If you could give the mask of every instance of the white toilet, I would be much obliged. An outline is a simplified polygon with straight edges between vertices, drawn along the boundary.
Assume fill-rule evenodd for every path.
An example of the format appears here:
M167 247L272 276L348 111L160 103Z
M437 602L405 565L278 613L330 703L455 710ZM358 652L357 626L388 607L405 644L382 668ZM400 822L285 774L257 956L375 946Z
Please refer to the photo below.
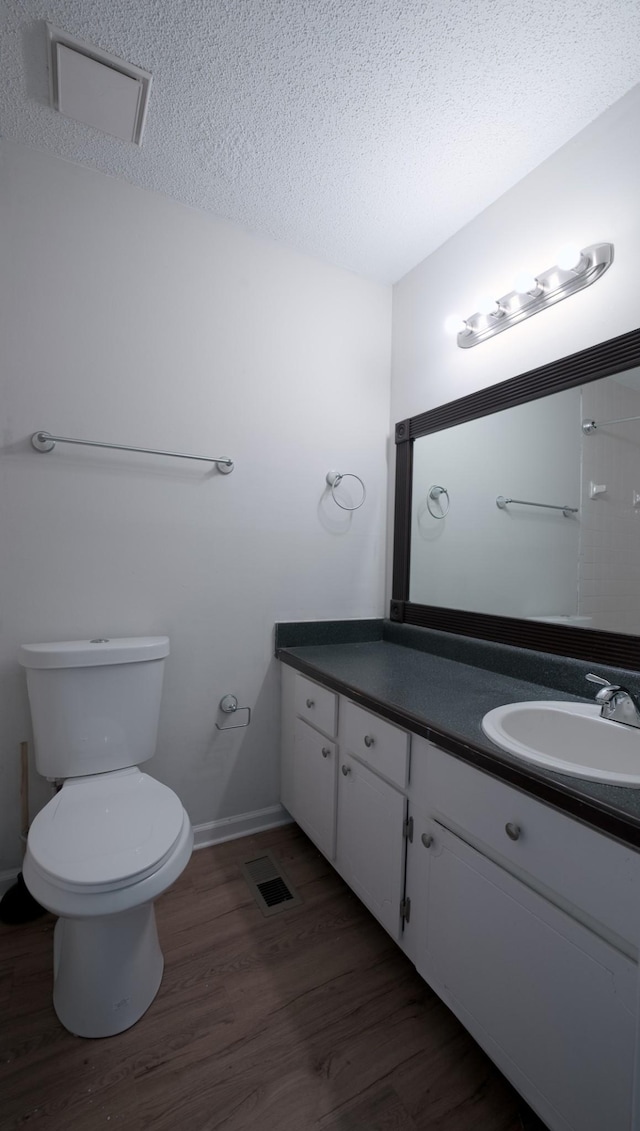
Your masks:
M164 964L156 930L153 900L170 886L187 865L193 848L193 831L187 814L174 791L137 769L155 750L165 657L170 653L168 637L146 637L26 645L20 648L19 661L25 668L34 733L36 766L44 777L64 781L58 793L35 817L29 833L23 871L25 883L37 901L59 917L54 936L54 1007L63 1026L82 1037L106 1037L133 1026L151 1004L160 986Z

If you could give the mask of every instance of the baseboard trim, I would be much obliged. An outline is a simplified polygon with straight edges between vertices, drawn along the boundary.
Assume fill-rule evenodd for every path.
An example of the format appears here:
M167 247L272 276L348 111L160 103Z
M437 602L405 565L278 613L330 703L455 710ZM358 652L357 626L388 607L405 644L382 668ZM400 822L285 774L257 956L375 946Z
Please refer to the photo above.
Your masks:
M0 899L4 894L15 883L20 870L21 869L17 866L13 869L0 872Z
M226 818L219 819L194 826L194 849L202 848L270 829L292 823L293 819L284 807L278 804L267 808Z

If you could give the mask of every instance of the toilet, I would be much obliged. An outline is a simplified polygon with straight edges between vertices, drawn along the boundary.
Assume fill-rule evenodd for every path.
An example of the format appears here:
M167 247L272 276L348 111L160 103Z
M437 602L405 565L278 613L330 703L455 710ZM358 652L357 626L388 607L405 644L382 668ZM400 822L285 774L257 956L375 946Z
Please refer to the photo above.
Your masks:
M54 932L54 1008L61 1023L77 1036L95 1038L114 1035L132 1026L147 1010L160 987L164 963L155 925L154 902L184 870L194 846L190 820L177 794L138 768L155 753L165 657L170 653L167 636L106 639L23 645L18 660L25 669L35 742L35 763L40 774L63 785L31 823L23 867L24 882L38 903L59 917Z

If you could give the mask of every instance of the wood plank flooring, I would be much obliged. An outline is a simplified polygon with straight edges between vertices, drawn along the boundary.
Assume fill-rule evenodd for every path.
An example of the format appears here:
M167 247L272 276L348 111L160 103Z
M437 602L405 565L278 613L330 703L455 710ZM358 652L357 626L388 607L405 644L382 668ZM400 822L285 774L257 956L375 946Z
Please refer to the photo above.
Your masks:
M527 1131L542 1128L514 1091L301 831L294 825L196 852L183 876L155 905L166 965L161 991L145 1016L127 1032L108 1039L84 1040L67 1033L57 1021L51 1003L52 916L18 927L0 926L0 1129L41 1128L45 1131L90 1131L123 1128L127 1131L215 1131ZM275 852L305 903L268 919L257 909L238 864L268 848Z

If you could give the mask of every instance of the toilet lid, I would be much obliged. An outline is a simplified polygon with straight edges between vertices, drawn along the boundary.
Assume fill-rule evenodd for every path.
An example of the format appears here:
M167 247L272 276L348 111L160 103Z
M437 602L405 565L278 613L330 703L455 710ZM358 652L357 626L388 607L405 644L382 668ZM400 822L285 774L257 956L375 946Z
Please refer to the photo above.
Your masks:
M39 869L56 883L78 888L134 882L156 871L170 854L182 830L185 814L182 804L176 794L163 784L134 768L118 772L70 780L36 816L30 828L28 843L31 856Z

